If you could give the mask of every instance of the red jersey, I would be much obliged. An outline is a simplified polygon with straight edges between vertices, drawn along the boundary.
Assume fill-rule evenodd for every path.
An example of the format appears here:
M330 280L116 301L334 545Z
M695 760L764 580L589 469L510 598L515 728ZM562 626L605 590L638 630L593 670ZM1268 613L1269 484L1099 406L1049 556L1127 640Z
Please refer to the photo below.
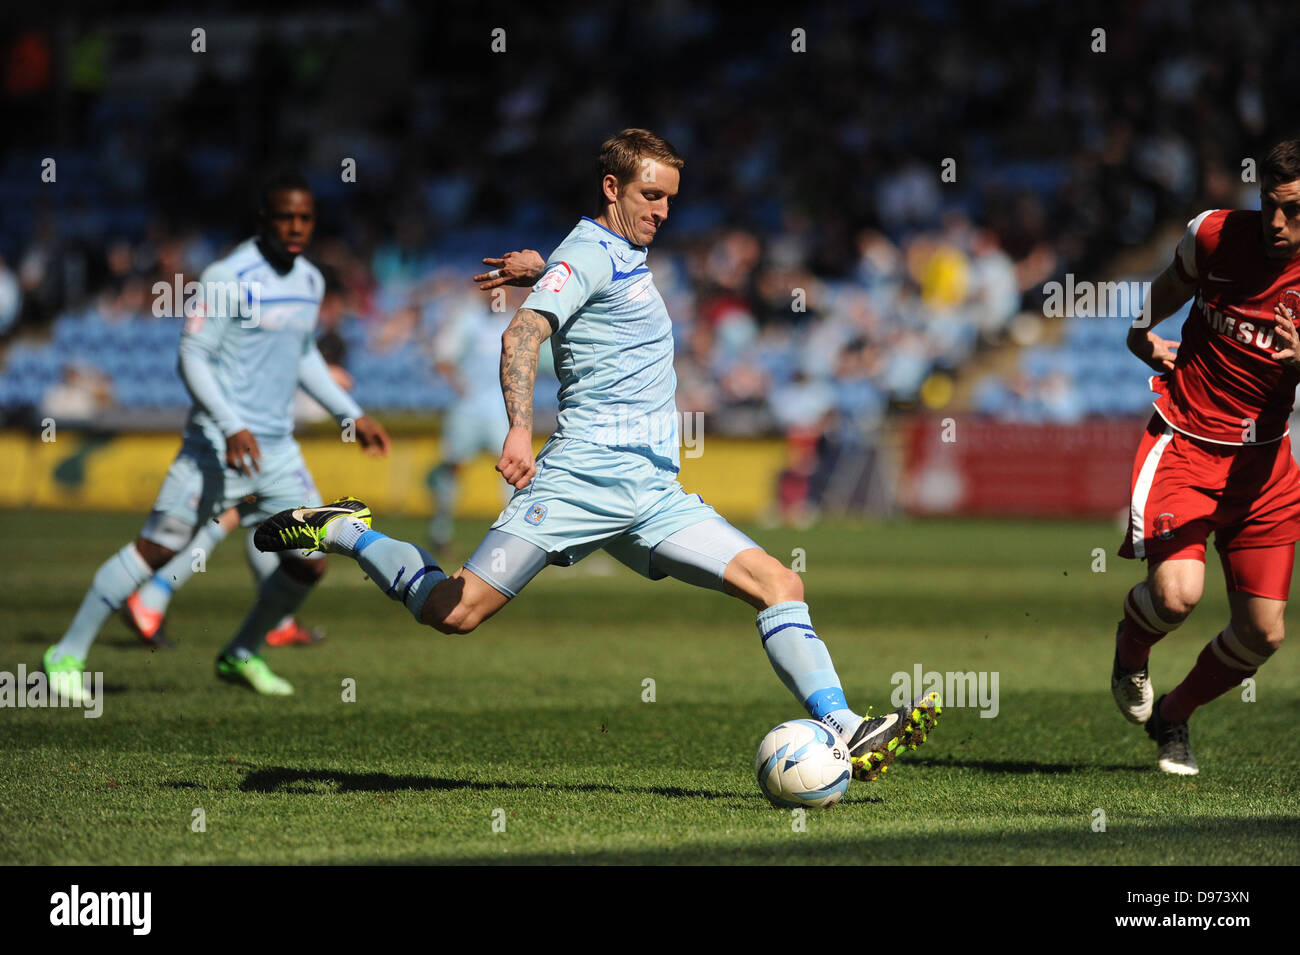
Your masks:
M1258 211L1211 210L1193 218L1179 244L1173 265L1183 281L1196 284L1196 296L1182 333L1173 372L1152 379L1156 411L1176 430L1213 443L1237 445L1274 443L1286 435L1300 372L1270 357L1284 345L1275 339L1273 309L1284 291L1293 289L1300 293L1300 257L1275 260L1264 255ZM1286 304L1297 312L1295 299Z

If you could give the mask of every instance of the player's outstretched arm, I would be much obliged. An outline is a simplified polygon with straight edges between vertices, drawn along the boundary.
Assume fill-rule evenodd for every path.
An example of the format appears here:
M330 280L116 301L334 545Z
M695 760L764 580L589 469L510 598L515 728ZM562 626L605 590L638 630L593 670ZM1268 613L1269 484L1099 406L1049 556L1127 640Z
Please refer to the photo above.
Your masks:
M351 428L362 450L371 456L380 457L387 455L392 441L379 421L367 416L346 391L335 380L314 341L307 337L298 367L298 382L300 387L328 411L344 429Z
M483 264L493 266L493 270L473 276L473 281L478 282L481 290L489 290L506 285L526 287L533 286L545 271L545 261L536 250L525 249L517 252L509 252L499 258L486 257L482 259Z
M1161 338L1150 330L1173 314L1191 297L1195 290L1194 284L1184 282L1171 263L1153 282L1144 305L1142 314L1135 320L1128 333L1127 346L1133 354L1157 371L1162 373L1173 369L1178 347L1178 342Z
M525 488L537 471L532 449L533 399L540 345L552 332L550 320L544 315L530 309L519 309L502 336L502 350L500 366L500 380L510 425L501 456L496 468L508 483L519 489Z

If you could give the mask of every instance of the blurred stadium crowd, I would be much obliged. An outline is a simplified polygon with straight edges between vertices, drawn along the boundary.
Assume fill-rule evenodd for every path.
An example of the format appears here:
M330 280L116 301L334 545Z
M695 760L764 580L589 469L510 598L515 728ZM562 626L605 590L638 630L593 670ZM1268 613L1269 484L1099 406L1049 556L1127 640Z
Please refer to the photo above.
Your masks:
M677 0L598 8L576 0L497 16L468 2L436 5L389 0L370 13L317 2L309 14L229 1L197 16L87 12L56 25L18 16L3 36L3 99L13 130L0 185L0 341L6 342L0 412L15 421L50 412L92 419L101 408L168 409L188 404L174 367L178 321L151 317L152 284L190 278L252 229L251 192L271 158L299 164L317 188L319 227L309 255L331 278L321 327L368 409L439 410L453 394L435 372L427 343L450 311L488 305L468 280L480 256L528 246L547 252L592 204L597 144L622 126L643 125L662 133L686 155L682 193L650 261L677 327L680 408L705 413L714 432L794 434L807 446L867 447L890 409L948 400L945 380L1006 339L1019 313L1039 314L1043 284L1068 272L1096 276L1116 254L1206 207L1241 204L1240 160L1261 152L1292 105L1286 5L1146 2L1063 6L1044 0L975 5L929 0L902 7L844 1L745 22ZM975 389L979 409L1027 420L1061 420L1142 408L1149 399L1115 329L1071 328L1062 347L1029 349L1016 369ZM793 470L816 485L815 454ZM57 181L41 181L43 158L57 159ZM342 159L356 160L356 182L342 182ZM192 52L194 27L203 27L206 52ZM505 51L490 48L498 26Z

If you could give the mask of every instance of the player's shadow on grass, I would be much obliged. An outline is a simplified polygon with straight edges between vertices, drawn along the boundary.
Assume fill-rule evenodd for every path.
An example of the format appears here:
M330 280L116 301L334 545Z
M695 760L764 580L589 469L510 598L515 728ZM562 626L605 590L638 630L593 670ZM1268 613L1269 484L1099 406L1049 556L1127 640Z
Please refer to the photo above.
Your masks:
M333 792L365 792L490 790L543 790L571 792L646 793L672 798L707 799L735 798L735 794L673 787L638 787L593 783L574 783L562 784L509 781L486 781L424 776L396 776L385 773L357 773L329 770L305 770L280 767L251 770L239 787L242 792L266 793L281 792L317 794L322 791L317 784L328 784ZM172 783L173 787L188 785L184 783Z
M1150 774L1151 768L1146 764L1104 764L1087 762L1073 763L1047 763L1030 760L998 760L956 759L948 757L909 756L907 762L911 765L945 769L958 768L976 769L985 772L1019 775L1037 774L1062 775L1099 770L1107 772L1120 772Z
M1297 860L1295 816L1181 818L1170 821L1149 818L1112 820L1108 833L1093 832L1088 814L1077 812L1073 820L1039 824L1031 820L1029 830L1013 828L1010 816L989 817L985 831L955 831L949 826L933 833L889 831L890 826L870 809L860 816L862 832L821 835L811 832L791 839L785 819L768 833L753 833L747 846L712 840L686 841L676 834L672 847L616 848L580 848L525 852L516 844L506 856L481 851L469 854L403 857L403 865L678 865L759 864L940 865L1204 865L1203 858L1216 856L1218 865L1293 865ZM356 860L361 865L391 864L391 858L378 857Z

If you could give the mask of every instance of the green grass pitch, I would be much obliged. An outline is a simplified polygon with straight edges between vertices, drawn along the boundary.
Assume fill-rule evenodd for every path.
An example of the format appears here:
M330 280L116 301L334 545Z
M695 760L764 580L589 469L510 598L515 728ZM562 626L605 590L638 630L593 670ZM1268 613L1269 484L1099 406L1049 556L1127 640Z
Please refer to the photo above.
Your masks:
M1200 711L1191 724L1200 777L1168 778L1154 768L1154 745L1117 713L1108 691L1114 624L1138 567L1112 556L1120 534L1108 524L944 521L749 532L786 563L801 548L814 622L831 649L852 705L887 709L895 671L981 671L998 673L998 715L949 706L929 742L872 784L854 783L840 806L797 819L765 803L752 776L756 744L772 725L803 714L769 668L748 608L733 599L670 581L646 582L600 554L572 569L548 568L515 603L470 637L447 637L417 626L399 605L383 598L350 561L338 558L300 618L330 631L319 647L267 650L272 667L297 687L291 699L266 699L214 679L213 656L239 622L252 596L240 539L230 539L174 602L169 625L178 650L147 652L116 619L107 625L89 660L107 687L102 718L87 719L76 709L0 709L0 864L477 863L1295 864L1299 861L1300 653L1286 646L1259 674L1254 703L1235 691ZM139 517L8 512L0 573L7 595L0 630L0 670L33 667L67 624L97 564L138 531ZM1220 574L1212 561L1204 605L1152 657L1157 692L1172 688L1227 617ZM379 529L418 541L424 523L379 516ZM458 553L467 553L482 526L461 525ZM1105 572L1093 572L1095 547L1107 551ZM345 679L355 681L355 702L343 701Z

